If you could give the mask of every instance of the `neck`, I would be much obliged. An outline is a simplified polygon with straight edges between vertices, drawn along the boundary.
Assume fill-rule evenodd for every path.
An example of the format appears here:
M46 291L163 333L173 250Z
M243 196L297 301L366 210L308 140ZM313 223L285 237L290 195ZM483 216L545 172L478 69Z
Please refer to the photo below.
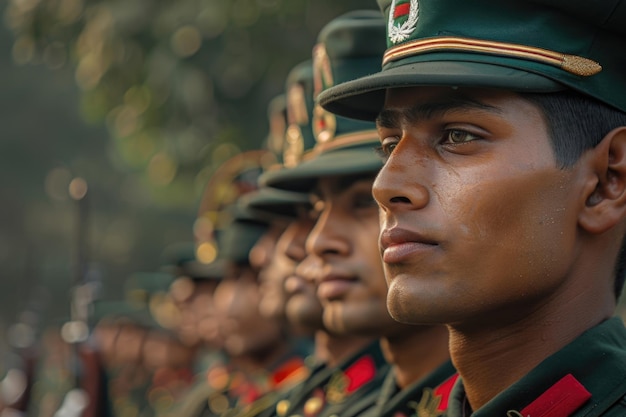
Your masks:
M348 336L338 336L319 329L315 334L315 356L318 361L324 363L330 367L334 367L371 343L374 340L367 338Z
M598 324L612 315L614 302L606 297L588 293L593 291L579 294L578 299L565 303L552 303L518 315L516 321L505 322L485 324L486 320L474 325L450 325L450 353L454 364L463 380L467 398L473 410L477 410L498 394L505 390L528 373L547 357L558 351L588 329ZM550 311L550 305L561 305L559 310Z
M392 365L397 385L402 389L427 376L449 359L448 346L448 330L443 326L406 326L399 335L381 338L381 346L386 359Z

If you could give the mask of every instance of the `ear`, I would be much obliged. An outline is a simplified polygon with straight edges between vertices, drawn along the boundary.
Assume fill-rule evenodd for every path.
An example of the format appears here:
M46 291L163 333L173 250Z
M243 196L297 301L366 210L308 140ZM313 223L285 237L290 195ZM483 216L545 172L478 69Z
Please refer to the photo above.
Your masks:
M599 144L584 156L590 158L593 178L588 181L584 189L585 205L579 216L579 225L590 233L601 234L620 224L626 217L626 125L615 129L608 133Z

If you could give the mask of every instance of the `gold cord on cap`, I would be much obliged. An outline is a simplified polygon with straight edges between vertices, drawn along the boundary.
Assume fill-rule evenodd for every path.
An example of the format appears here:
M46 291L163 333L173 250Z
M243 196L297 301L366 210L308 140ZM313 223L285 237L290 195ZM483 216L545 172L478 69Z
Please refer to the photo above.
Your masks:
M385 53L383 59L383 65L402 58L429 52L449 51L473 52L525 59L544 63L555 66L575 75L584 76L590 76L598 73L603 69L600 64L590 59L573 55L569 55L540 48L523 45L466 38L448 37L438 37L422 39L405 43L388 49Z

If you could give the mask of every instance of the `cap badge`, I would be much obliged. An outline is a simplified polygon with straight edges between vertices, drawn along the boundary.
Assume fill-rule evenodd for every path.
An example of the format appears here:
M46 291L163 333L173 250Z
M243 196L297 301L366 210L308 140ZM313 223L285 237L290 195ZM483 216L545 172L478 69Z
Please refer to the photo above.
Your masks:
M285 137L285 141L283 145L283 165L288 168L294 167L302 160L302 156L304 152L304 137L302 131L302 127L307 127L309 120L304 88L301 84L296 83L289 88L287 95L287 114L288 124Z
M410 36L416 28L419 15L419 5L418 0L411 0L407 2L406 0L393 0L392 3L389 15L388 28L388 36L390 41L394 44L402 42L409 38Z
M317 97L319 93L332 86L334 83L330 60L326 50L325 45L322 43L315 46L313 54L314 97ZM313 111L313 131L317 142L320 143L331 141L334 137L336 130L336 120L335 115L325 110L318 104L316 104Z

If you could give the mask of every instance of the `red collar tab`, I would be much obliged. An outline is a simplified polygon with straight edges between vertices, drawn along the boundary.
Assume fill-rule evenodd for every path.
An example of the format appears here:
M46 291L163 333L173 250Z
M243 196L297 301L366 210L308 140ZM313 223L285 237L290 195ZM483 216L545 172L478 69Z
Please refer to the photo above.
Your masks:
M347 393L349 394L355 391L373 379L376 373L376 365L372 357L368 355L361 358L346 369L345 374L349 381L349 383L346 389Z
M347 368L344 372L338 371L333 374L326 386L326 397L329 403L334 404L343 402L345 398L372 380L376 374L376 364L374 360L371 356L367 355L360 358Z
M270 383L273 388L278 388L285 384L295 383L306 378L310 372L301 358L296 357L287 361L274 372L270 377Z
M449 397L453 387L459 376L459 373L453 375L443 382L438 386L434 389L433 393L435 397L440 399L437 409L439 411L443 411L447 410L448 406Z
M523 409L520 413L522 417L567 417L577 410L593 396L572 374L568 374L557 382L530 404Z

